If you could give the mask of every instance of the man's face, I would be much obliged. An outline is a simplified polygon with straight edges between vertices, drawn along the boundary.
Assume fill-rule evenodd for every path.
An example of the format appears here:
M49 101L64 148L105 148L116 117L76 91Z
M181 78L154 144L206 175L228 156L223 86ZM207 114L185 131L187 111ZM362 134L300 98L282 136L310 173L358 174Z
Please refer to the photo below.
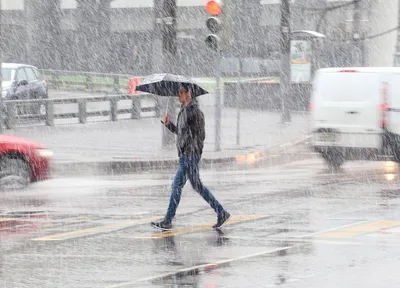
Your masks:
M187 92L186 91L184 88L180 88L179 91L178 95L179 101L180 103L184 103L185 102L187 98L189 93Z

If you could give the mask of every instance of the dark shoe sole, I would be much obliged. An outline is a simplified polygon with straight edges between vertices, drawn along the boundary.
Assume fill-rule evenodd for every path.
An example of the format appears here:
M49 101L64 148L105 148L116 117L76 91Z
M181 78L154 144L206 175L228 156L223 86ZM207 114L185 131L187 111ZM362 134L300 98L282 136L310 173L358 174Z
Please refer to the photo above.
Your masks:
M151 224L152 227L158 230L163 231L171 231L172 230L172 226L171 228L164 228L157 226L153 224Z
M219 229L220 228L230 219L231 215L229 213L229 215L221 225L217 226L217 224L212 227L215 229Z

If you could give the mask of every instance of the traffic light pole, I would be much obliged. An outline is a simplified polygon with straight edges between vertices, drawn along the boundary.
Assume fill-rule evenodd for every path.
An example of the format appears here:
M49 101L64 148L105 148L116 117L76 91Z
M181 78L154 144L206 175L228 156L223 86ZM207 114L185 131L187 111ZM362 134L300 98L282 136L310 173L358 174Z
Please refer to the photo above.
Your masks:
M206 25L211 34L207 35L205 42L212 50L216 52L215 79L216 77L215 104L215 151L221 151L221 120L222 116L221 89L221 61L222 55L221 50L222 50L220 38L221 34L222 25L221 21L218 16L220 16L222 11L221 1L217 0L209 0L206 5L206 9L208 13L211 17L207 18Z
M4 124L3 120L5 115L4 114L5 109L2 108L4 108L3 105L4 105L3 101L3 97L4 96L0 95L0 133L3 134L4 132ZM1 18L2 5L1 4L2 1L0 1L0 38L1 40L3 35L2 31L2 27L3 28L1 24L2 19ZM2 68L1 66L0 77L0 91L2 92L3 87L2 86L3 77L2 72ZM1 43L0 44L0 65L2 62L3 46L3 42Z
M290 43L290 0L281 0L281 44L280 42L281 50L281 60L280 83L280 92L282 107L281 106L282 111L281 120L282 123L291 122L291 117L289 107L289 100L291 96L291 89L292 85L291 80L291 68Z
M164 25L162 33L163 37L163 69L164 73L170 73L175 74L177 45L177 0L164 0L163 5ZM167 102L163 105L163 109L162 113L167 113L171 121L175 121L176 115L176 101L177 95L171 96L173 97L168 97ZM166 127L163 127L163 148L171 147L175 142L175 135L169 131L167 131Z
M354 66L358 66L359 65L364 66L365 64L363 41L361 39L361 2L362 1L358 0L354 2L354 13L353 20L354 18L353 27L353 40L355 44L357 51L356 51L358 58L357 56L358 63L355 63Z
M177 38L177 30L176 15L177 5L176 0L154 0L154 16L155 20L154 24L153 63L153 73L175 73L176 62ZM157 116L161 116L167 113L171 121L175 121L176 113L175 97L157 97L157 108L159 112ZM175 141L175 135L168 130L163 124L162 126L162 147L165 148L171 147Z
M215 102L215 151L221 151L220 143L221 141L221 120L222 116L221 93L220 83L221 77L221 51L219 47L217 50L217 56L215 73L216 81L216 86L215 95L216 93Z
M240 65L239 72L239 80L237 81L236 92L236 111L237 109L236 118L236 142L237 146L240 146L240 133L241 113L241 109L243 102L243 98L242 79L242 61L239 61L239 67Z

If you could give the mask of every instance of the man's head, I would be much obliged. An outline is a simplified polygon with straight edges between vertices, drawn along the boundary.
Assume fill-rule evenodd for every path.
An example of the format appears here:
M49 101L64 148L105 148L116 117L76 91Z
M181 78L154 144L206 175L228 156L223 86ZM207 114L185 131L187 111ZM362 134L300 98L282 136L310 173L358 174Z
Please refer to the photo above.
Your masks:
M188 104L192 99L191 97L190 86L186 84L181 84L180 89L179 87L178 99L179 97L179 102L183 104L186 103Z

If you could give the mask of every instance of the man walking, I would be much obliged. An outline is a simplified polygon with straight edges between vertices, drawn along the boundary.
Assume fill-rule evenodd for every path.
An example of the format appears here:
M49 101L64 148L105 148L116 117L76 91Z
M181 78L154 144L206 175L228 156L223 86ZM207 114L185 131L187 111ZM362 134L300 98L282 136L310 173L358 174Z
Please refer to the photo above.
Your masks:
M168 209L163 221L159 222L152 222L151 225L157 229L168 230L172 229L172 220L174 217L181 198L182 189L188 180L189 180L194 190L200 194L210 205L218 215L217 222L212 228L219 228L229 219L230 215L215 198L212 194L201 182L199 172L199 163L202 155L205 137L205 129L204 114L200 109L196 99L192 99L189 85L183 84L179 90L179 101L182 105L177 120L177 126L169 121L168 115L163 116L163 122L169 130L177 135L177 147L179 158L179 167L176 173L172 186L172 190Z

